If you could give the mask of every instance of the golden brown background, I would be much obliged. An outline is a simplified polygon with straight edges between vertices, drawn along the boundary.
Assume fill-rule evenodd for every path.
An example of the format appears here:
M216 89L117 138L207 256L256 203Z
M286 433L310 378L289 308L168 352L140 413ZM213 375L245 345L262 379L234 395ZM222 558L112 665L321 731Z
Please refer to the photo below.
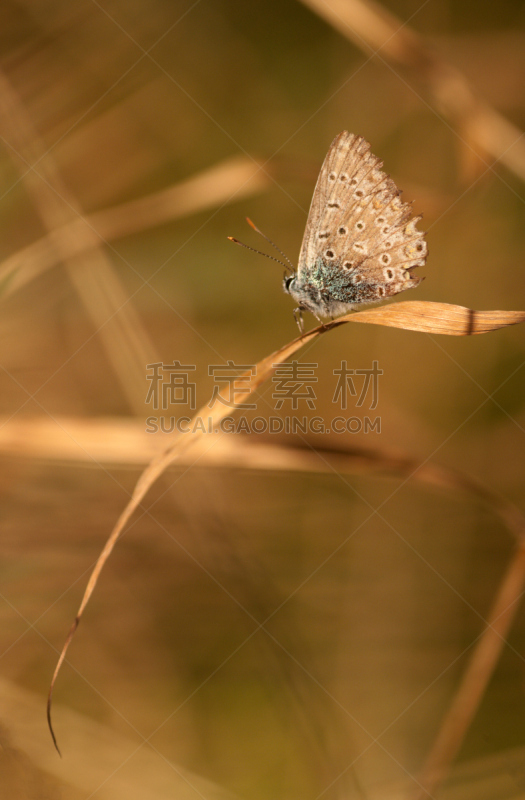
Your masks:
M248 214L295 262L318 169L333 137L344 128L365 136L423 220L430 248L423 285L402 299L448 302L479 309L525 309L523 234L525 15L523 4L397 0L381 7L344 0L242 0L13 2L0 9L1 414L0 447L2 487L0 784L3 797L66 800L129 798L406 798L418 792L418 776L473 653L514 550L523 507L525 424L525 328L519 326L472 338L441 337L367 325L346 325L322 336L298 355L318 364L317 415L333 417L334 371L345 358L354 369L379 361L381 433L299 437L250 437L246 457L225 456L215 443L168 471L146 497L104 571L55 688L54 724L64 759L58 759L46 727L45 704L51 675L92 566L146 463L167 438L146 436L146 364L156 361L194 364L199 406L213 390L209 364L253 364L297 335L290 298L281 293L282 268L227 242L227 234L269 250L243 220ZM447 798L519 798L525 793L525 628L518 584L506 607L515 614L446 784L432 796ZM272 385L258 392L259 414L270 414Z

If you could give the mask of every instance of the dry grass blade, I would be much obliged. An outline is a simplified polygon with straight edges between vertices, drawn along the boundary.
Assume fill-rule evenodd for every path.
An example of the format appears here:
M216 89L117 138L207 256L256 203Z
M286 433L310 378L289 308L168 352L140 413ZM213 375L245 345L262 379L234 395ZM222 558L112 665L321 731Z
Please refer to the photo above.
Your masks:
M276 367L288 359L306 343L327 332L348 322L365 322L420 331L453 335L466 335L491 331L501 327L525 321L525 312L509 312L497 311L477 312L458 306L425 302L405 302L355 313L318 327L299 337L262 360L257 364L254 374L250 370L235 380L230 396L236 398L236 406L244 403L251 394L270 377ZM139 479L129 502L119 518L98 559L89 580L78 611L61 652L51 683L47 704L48 724L56 747L58 747L51 721L51 708L53 689L68 648L103 568L125 526L155 481L176 459L205 434L190 423L191 433L178 436L170 446L150 463ZM212 419L213 427L217 426L223 418L232 412L231 404L216 404L212 411L207 405L198 410L193 419L197 419L205 414Z
M303 445L280 440L260 441L255 445L249 438L237 435L224 437L217 433L211 449L206 445L209 435L192 449L191 458L198 454L199 464L219 469L238 468L258 471L324 473L333 469L344 473L401 475L436 488L465 493L477 498L498 517L517 541L525 534L525 519L519 508L491 488L463 473L429 463L422 464L415 458L384 450L360 449L342 449L325 444ZM0 453L63 463L128 464L143 465L153 460L165 448L165 440L162 435L152 436L136 418L90 418L54 416L52 420L47 416L15 418L0 417ZM188 464L189 460L179 454L177 463Z
M498 515L503 523L516 539L516 548L502 579L486 624L474 647L460 684L445 715L437 736L418 778L418 786L412 796L414 800L426 800L434 795L438 787L444 780L452 762L457 754L485 693L506 642L506 638L523 598L525 583L525 519L519 508L480 482L454 470L427 464L421 465L416 461L380 451L376 452L358 452L352 455L335 450L325 450L324 454L339 457L337 468L344 470L345 461L355 457L360 463L362 468L370 467L396 474L401 473L433 485L470 493L476 496L493 512Z
M525 581L525 542L522 538L503 578L485 628L477 643L460 685L442 723L440 730L430 751L418 780L418 788L413 795L413 800L426 800L434 795L435 791L445 778L451 764L458 752L472 720L478 708L498 660L512 622L518 609L524 591Z
M251 196L269 188L271 182L268 176L268 167L245 156L235 156L219 162L186 180L159 192L92 215L90 222L106 238L111 239L134 233L139 230L157 225L194 214L206 209L216 207Z
M462 336L485 333L525 321L525 311L476 311L460 306L442 303L418 301L407 301L365 310L339 318L334 324L344 322L358 322L375 324L429 333Z
M285 463L285 469L308 471L325 471L334 469L346 473L351 472L360 474L379 473L397 477L401 476L423 483L434 488L466 494L476 498L493 513L500 518L502 523L517 542L521 542L525 534L525 517L518 507L488 486L474 478L460 471L426 462L422 464L418 459L382 449L342 449L325 445L313 447L307 441L307 445L261 445L270 451L277 450L273 462L269 462L268 452L259 459L254 453L253 468L268 468L279 469L279 464ZM237 463L249 466L249 458L242 451L260 451L261 447L243 443L237 439L235 449L242 449ZM321 454L323 458L320 462L317 454Z
M54 686L68 649L86 606L94 590L101 572L125 526L153 484L166 468L193 444L200 439L203 434L198 430L190 434L178 436L172 444L149 464L139 479L129 502L119 518L104 547L94 567L76 616L65 641L51 681L47 705L47 714L48 724L56 749L60 752L52 724L51 711ZM271 374L276 365L285 361L306 343L328 329L320 327L294 340L289 344L259 362L253 375L251 371L236 379L231 396L236 397L236 405L243 403ZM214 425L218 425L222 419L233 411L229 406L216 404L212 411L206 405L194 415L195 420L205 412L212 419Z
M495 110L477 97L466 79L460 72L438 56L421 37L400 19L372 0L307 0L300 0L307 6L367 53L371 49L382 57L413 71L414 79L425 84L425 88L437 109L452 121L461 132L464 142L468 141L482 157L486 153L501 162L525 180L525 143L520 130Z
M72 258L100 246L101 242L109 241L211 208L263 191L269 184L268 175L261 170L261 165L245 157L234 157L220 162L180 183L134 201L93 213L56 228L47 235L10 256L0 266L0 284L6 283L4 296L14 293L57 263L57 253L63 258ZM85 235L87 229L91 235Z

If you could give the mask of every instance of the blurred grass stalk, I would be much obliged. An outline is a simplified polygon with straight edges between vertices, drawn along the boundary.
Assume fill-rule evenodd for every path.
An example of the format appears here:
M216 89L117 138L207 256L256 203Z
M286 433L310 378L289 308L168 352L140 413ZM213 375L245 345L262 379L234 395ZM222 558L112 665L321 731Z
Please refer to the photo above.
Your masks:
M385 63L391 62L409 70L411 82L420 84L435 109L452 123L458 135L458 145L462 145L463 162L468 163L472 172L472 150L480 160L477 171L482 172L483 168L490 167L486 160L487 155L503 164L520 178L525 181L525 143L522 132L506 118L480 99L461 72L449 64L432 50L425 40L400 19L372 0L299 0L366 53L370 52Z
M21 175L37 213L48 232L46 236L17 252L0 265L0 282L6 283L4 296L17 290L57 263L62 262L95 330L100 336L110 363L132 411L140 416L143 412L144 380L144 364L156 362L155 348L105 250L110 240L208 208L216 208L235 199L263 190L270 183L260 164L247 158L231 158L174 187L112 209L85 216L62 179L57 166L46 148L23 105L4 73L0 71L0 122L5 135L10 141L8 151Z
M91 249L89 258L70 254L74 244L66 223L81 215L76 202L63 181L58 169L13 87L4 73L0 70L0 120L4 134L11 141L9 151L16 167L21 169L21 176L38 215L50 234L66 226L61 236L53 236L51 245L56 261L62 261L92 324L100 336L110 362L131 408L139 414L142 404L143 364L153 357L155 351L139 317L135 312L102 246L100 239L91 227L82 224L75 232L74 240L84 243L84 250Z
M212 208L216 208L266 190L271 185L268 177L262 170L262 164L243 156L236 156L224 160L180 183L139 199L77 218L51 231L45 236L15 253L0 264L0 282L8 282L2 295L7 296L17 291L57 263L57 241L65 258L70 258L90 251L102 242L107 242ZM95 243L79 235L86 227L96 232L99 241Z

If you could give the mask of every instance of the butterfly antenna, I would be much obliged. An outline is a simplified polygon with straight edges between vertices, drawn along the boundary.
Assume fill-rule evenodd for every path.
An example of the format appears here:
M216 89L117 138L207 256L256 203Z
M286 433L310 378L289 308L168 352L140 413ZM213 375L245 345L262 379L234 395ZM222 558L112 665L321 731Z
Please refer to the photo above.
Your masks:
M264 256L270 259L275 261L280 264L286 269L289 270L290 268L287 264L271 255L265 253L245 244L234 237L228 236L227 238L231 241L251 251Z
M247 217L246 219L249 225L270 244L280 253L288 264L291 271L295 273L295 268L291 261L281 249L266 235L255 225L251 219Z

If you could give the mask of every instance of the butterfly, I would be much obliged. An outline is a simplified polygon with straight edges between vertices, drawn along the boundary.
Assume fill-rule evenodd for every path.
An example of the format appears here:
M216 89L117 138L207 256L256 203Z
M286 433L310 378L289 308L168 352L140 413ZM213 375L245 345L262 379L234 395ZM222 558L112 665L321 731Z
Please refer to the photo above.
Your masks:
M298 304L293 313L302 334L303 330L302 311L309 310L320 322L322 317L334 318L362 304L376 302L417 286L424 278L412 276L412 269L426 264L427 246L423 233L416 228L421 216L412 216L411 205L400 200L400 191L393 180L381 170L383 162L371 153L369 144L363 137L344 131L333 140L321 169L312 199L296 271L292 265L283 264L292 274L285 274L282 287Z

